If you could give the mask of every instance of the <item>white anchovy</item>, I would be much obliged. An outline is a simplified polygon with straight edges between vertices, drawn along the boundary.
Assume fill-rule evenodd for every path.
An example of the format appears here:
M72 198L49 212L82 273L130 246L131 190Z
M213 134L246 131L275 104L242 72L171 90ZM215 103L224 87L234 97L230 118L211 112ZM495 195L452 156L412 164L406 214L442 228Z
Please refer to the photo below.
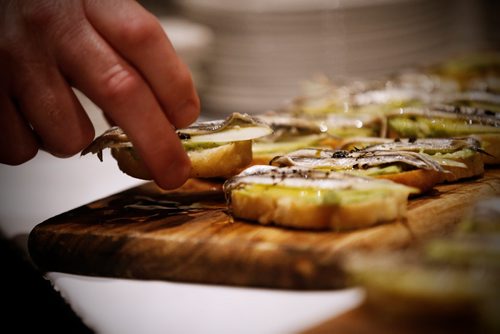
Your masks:
M278 114L270 113L268 114L256 115L255 119L271 127L275 130L280 130L282 129L290 131L295 131L302 134L316 134L323 133L327 131L327 127L324 121L318 120L306 119L302 117L296 117L286 114Z
M423 91L429 94L455 94L459 91L460 87L456 81L449 79L430 73L425 73L420 70L422 69L414 68L407 71L402 72L392 77L389 81L385 83L385 86L390 88L394 87L402 89L410 89Z
M391 143L395 140L390 138L374 137L358 136L356 137L350 137L343 139L341 145L337 148L343 150L344 150L357 144L363 146L361 147L365 147L378 144Z
M493 119L500 120L500 113L493 111L485 109L478 108L467 106L459 106L451 104L438 104L433 107L434 110L447 112L453 114L476 117L483 117L489 119L489 118Z
M374 113L332 113L322 117L310 117L302 116L298 117L287 114L267 114L254 116L256 119L270 126L275 130L283 129L289 131L294 131L303 134L312 134L327 133L331 130L350 128L361 128L369 126L379 122L381 125L381 131L385 131L386 123L385 117Z
M440 94L430 94L426 91L414 88L407 88L395 87L393 88L387 88L369 91L353 96L353 104L355 105L362 106L372 104L386 104L392 101L406 101L415 100L422 101L426 103L429 103L442 100Z
M368 189L372 189L384 187L401 187L400 185L390 181L336 172L318 170L296 167L280 167L260 165L256 165L248 168L239 174L227 180L224 184L223 188L226 194L232 190L248 184L275 185L296 188L305 188L328 189L344 190L351 189L355 190Z
M456 93L455 100L471 101L486 102L491 103L496 105L500 105L500 95L494 93L482 91L466 91L464 92Z
M327 127L331 129L342 128L360 128L368 126L378 122L382 124L382 129L385 125L385 118L383 115L374 113L359 113L353 112L351 113L333 113L328 115L325 120Z
M107 148L113 148L117 149L128 148L132 148L133 146L126 135L121 128L115 126L107 130L102 134L95 139L89 146L82 151L81 156L85 155L89 153L97 154L99 160L103 161L102 155L102 151Z
M364 92L353 96L353 104L360 106L372 104L386 104L392 101L408 101L415 100L423 102L427 104L440 103L452 103L455 101L468 101L485 102L500 106L500 95L494 93L482 91L470 91L460 92L451 90L444 87L431 92L423 86L422 87L414 86L415 87L407 86L388 87L381 89Z
M197 122L188 127L189 128L180 129L177 131L180 137L184 136L188 136L210 134L222 131L228 127L241 126L248 126L257 125L259 121L247 114L234 113L223 120L215 120L211 121Z
M349 151L326 149L308 148L295 151L283 156L278 156L271 160L270 164L277 166L294 166L312 168L328 168L344 170L353 169L366 169L372 167L397 163L401 163L415 167L419 169L433 170L445 172L439 163L427 155L415 152L403 151Z
M472 124L477 124L495 127L500 127L500 114L487 110L465 106L443 105L435 105L435 106L423 108L411 107L405 108L401 108L393 112L389 116L422 116L430 118L460 119Z
M409 138L403 139L396 139L390 142L373 145L363 148L363 152L372 151L402 151L423 152L428 154L445 153L450 153L465 149L470 149L474 151L480 151L480 141L471 137L466 137L464 138L435 138L413 139Z

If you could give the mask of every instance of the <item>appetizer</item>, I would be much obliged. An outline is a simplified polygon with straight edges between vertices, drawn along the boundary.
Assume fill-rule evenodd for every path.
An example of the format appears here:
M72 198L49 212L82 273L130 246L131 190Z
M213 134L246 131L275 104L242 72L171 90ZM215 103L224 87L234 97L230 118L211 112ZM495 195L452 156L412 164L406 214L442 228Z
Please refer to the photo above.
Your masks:
M278 156L270 162L276 166L293 166L318 169L332 171L344 171L351 174L361 175L389 179L396 182L419 189L420 193L424 193L443 180L445 171L438 162L427 155L415 152L403 151L349 151L309 148L296 151L283 156Z
M258 121L268 125L273 129L273 133L267 136L257 138L254 142L252 147L253 155L253 164L267 164L277 155L281 155L305 147L330 147L336 143L337 138L327 133L327 126L324 122L317 120L295 117L285 113L268 112L264 114L254 116Z
M254 164L268 164L276 155L282 155L299 149L309 147L330 148L338 146L343 139L353 136L380 136L386 132L386 126L385 117L376 114L344 113L336 113L320 116L294 116L293 114L284 112L269 112L261 115L255 115L256 119L270 126L274 131L271 135L257 139L254 143L253 149L254 157Z
M419 191L417 189L388 181L342 173L295 167L253 166L226 181L223 188L225 192L229 207L233 216L258 222L265 225L272 224L294 228L311 229L327 229L339 231L370 226L375 224L392 221L405 217L408 196Z
M245 114L234 113L224 120L198 122L187 128L176 131L191 161L191 177L205 178L222 177L228 177L236 174L252 162L252 140L272 133L272 129L266 125L257 121ZM150 180L151 176L145 166L136 153L132 144L125 133L119 127L113 127L94 140L92 144L83 151L82 155L94 152L102 161L102 150L110 147L112 155L117 161L119 168L125 173L133 177Z
M378 313L397 317L401 320L408 319L424 321L433 319L443 321L450 318L463 319L478 317L482 304L490 291L494 288L494 273L486 275L476 268L456 266L441 262L434 262L416 251L410 250L406 252L391 253L384 251L380 251L370 254L362 252L344 257L344 268L348 273L352 284L363 287L366 293L365 303Z
M361 150L364 152L379 151L402 151L417 152L426 154L439 163L446 172L444 175L444 181L451 182L466 178L476 177L481 176L484 172L483 153L480 147L480 143L477 139L470 137L462 138L434 138L416 139L412 138L406 139L395 139L385 143L370 145Z
M479 90L500 93L500 53L496 52L485 52L470 55L466 55L445 61L430 68L429 71L435 74L442 78L455 81L462 90Z
M468 320L479 333L497 333L500 329L500 321L498 317L500 294L498 287L500 280L500 215L499 207L500 197L495 196L483 199L473 205L473 210L458 225L456 229L449 235L425 241L417 247L397 252L380 251L372 252L361 251L347 255L342 259L343 267L349 277L352 284L363 287L366 292L365 304L385 316L397 316L400 321L409 320L413 321L447 320L451 323Z
M462 136L472 136L480 141L482 150L487 154L483 154L483 160L485 164L500 164L500 113L495 113L488 110L459 106L445 105L437 105L432 107L414 108L402 108L388 115L388 137L397 138L442 138Z

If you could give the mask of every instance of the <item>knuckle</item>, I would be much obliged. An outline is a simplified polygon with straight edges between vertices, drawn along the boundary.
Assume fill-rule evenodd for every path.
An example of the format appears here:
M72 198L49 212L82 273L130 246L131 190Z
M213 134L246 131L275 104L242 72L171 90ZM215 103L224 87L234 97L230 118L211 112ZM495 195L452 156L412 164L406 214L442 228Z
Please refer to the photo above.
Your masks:
M43 39L47 39L63 43L74 43L74 37L81 33L85 26L83 23L86 20L81 11L79 11L74 2L66 1L41 0L37 1L27 1L25 6L22 7L21 14L21 18L24 24L27 29L37 33Z
M19 29L15 29L12 27L6 27L0 26L0 31L3 31L0 35L0 59L3 61L9 57L14 54L20 54L19 51L24 50L26 46L24 36L20 35Z
M94 136L94 129L90 122L79 114L79 109L67 104L65 97L56 95L50 91L43 95L40 95L38 101L39 111L43 116L43 122L40 118L33 123L34 129L37 133L41 141L43 147L54 155L63 157L75 155L90 144Z
M152 17L145 15L139 15L131 19L126 22L121 26L120 33L122 40L128 41L130 45L144 46L152 44L164 37L165 35L159 23Z
M46 27L59 19L59 12L56 5L54 1L31 1L24 6L23 5L21 12L21 16L24 21L28 26L41 27Z
M103 73L102 79L101 90L103 97L112 101L116 101L125 98L130 94L136 90L140 85L141 80L133 71L126 68L120 64L115 64Z
M13 73L20 70L19 67L24 67L23 64L32 60L31 51L33 46L31 41L18 29L14 27L7 27L4 30L0 25L0 63L3 76L10 72Z

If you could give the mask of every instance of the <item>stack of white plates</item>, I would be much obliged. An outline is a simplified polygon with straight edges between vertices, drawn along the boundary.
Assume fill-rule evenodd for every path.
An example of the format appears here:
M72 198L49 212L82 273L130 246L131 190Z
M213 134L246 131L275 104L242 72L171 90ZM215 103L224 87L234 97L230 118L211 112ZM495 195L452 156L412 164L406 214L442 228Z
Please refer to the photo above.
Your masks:
M206 63L214 37L211 29L201 24L184 18L173 16L159 16L159 20L170 40L177 54L190 69L195 84L200 92L201 92L206 85L206 73L205 69Z
M341 77L373 77L394 72L403 67L426 63L440 59L447 55L447 44L451 28L450 1L420 0L258 0L251 1L234 0L184 0L179 2L186 16L211 28L214 33L214 43L208 64L208 82L201 100L206 111L218 115L233 112L259 113L282 105L300 93L301 83L320 73L332 78Z

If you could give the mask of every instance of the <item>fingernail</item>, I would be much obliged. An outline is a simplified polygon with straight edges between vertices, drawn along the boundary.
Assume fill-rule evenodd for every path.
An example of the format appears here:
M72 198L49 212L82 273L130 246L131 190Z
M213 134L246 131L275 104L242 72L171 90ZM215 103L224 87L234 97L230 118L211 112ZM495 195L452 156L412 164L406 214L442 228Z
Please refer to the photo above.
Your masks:
M53 156L59 158L68 158L73 156L75 154L71 154L59 152L53 149L50 149L45 146L41 146L41 149L49 153Z
M69 158L73 156L72 154L64 154L56 152L50 152L52 155L58 158Z

